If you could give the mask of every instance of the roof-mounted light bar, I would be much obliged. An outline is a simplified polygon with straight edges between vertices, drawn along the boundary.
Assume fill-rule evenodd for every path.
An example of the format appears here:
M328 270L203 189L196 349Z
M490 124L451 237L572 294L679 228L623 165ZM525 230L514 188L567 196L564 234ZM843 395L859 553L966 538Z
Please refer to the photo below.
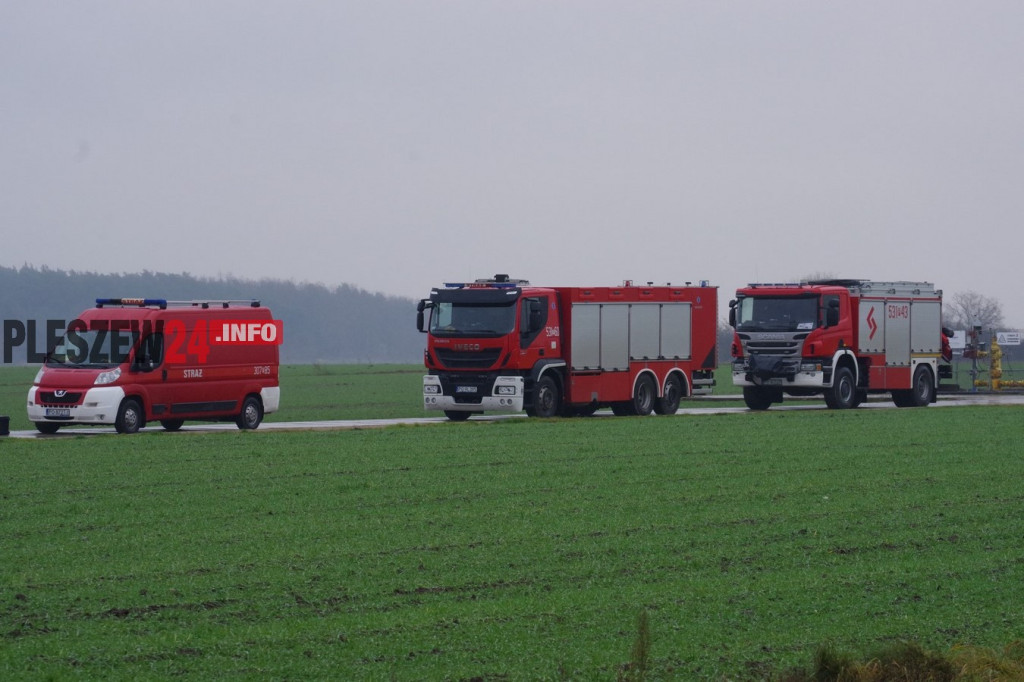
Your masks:
M748 283L748 288L769 287L800 287L805 285L797 282L775 283L770 283L763 282L759 283Z
M231 306L260 307L261 303L256 299L240 299L238 300L200 300L178 301L167 301L168 305L178 306L195 307L206 309L213 307L218 307L227 308Z
M228 300L205 300L169 301L165 299L147 298L137 298L124 297L120 298L96 298L96 308L102 308L106 306L121 306L154 307L165 309L170 306L183 307L196 307L206 309L213 307L228 308L232 306L260 307L261 303L256 299Z
M446 282L444 286L447 288L485 288L489 287L498 288L515 288L521 286L527 286L530 284L528 280L522 279L512 279L506 274L498 274L493 278L478 279L472 282Z
M137 298L123 297L125 298L96 298L96 307L101 308L105 306L130 306L147 307L154 306L163 309L167 307L168 301L165 299Z

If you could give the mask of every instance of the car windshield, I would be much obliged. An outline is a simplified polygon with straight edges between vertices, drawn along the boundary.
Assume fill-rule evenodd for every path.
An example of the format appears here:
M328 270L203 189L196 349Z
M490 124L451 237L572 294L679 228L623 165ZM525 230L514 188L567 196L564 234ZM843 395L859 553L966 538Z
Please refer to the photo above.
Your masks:
M118 366L126 361L139 336L138 331L97 329L83 330L70 329L67 333L47 355L45 365L49 367L108 368Z
M818 326L818 296L765 297L759 296L747 296L740 299L737 308L737 329L743 331L810 331Z
M448 302L438 302L433 308L430 324L430 332L437 336L505 336L513 331L516 317L514 303L495 305L468 304Z

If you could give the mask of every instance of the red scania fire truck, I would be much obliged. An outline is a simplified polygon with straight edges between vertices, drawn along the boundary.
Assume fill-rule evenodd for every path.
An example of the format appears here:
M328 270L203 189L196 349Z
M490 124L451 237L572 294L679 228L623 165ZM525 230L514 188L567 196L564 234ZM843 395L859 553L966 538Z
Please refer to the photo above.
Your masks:
M732 347L734 385L743 387L744 400L750 409L763 410L783 400L783 395L800 396L822 394L829 408L845 409L858 406L871 393L890 393L897 407L924 406L935 401L940 378L951 378L951 353L946 332L941 327L942 292L928 282L881 282L849 279L812 281L799 284L752 284L736 291L736 299L730 302L729 322L735 331Z
M462 420L485 411L517 412L525 409L530 416L587 415L607 405L618 415L674 414L682 397L709 392L714 383L717 300L717 288L701 282L699 286L637 285L627 282L621 287L535 287L524 281L497 274L494 278L437 287L418 306L417 327L427 334L423 395L425 410L442 410L450 420Z

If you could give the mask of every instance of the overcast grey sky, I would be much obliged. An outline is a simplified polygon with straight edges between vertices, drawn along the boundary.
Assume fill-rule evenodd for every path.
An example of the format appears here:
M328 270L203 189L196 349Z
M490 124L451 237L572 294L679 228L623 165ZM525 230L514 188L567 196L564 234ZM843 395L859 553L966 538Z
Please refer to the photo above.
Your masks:
M589 0L417 1L0 1L0 264L109 272L163 271L355 285L371 291L419 298L440 282L506 273L550 285L614 285L625 279L660 282L711 279L724 301L747 281L787 281L809 274L933 281L948 294L969 289L1000 299L1009 325L1024 326L1024 235L1024 2L662 2ZM157 295L161 292L90 292L99 295Z

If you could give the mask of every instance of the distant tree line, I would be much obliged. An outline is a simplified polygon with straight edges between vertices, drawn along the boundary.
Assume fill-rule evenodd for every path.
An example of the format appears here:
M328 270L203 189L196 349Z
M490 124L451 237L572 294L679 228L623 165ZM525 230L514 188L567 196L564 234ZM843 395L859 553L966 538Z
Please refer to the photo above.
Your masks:
M38 344L44 344L42 329L47 319L70 321L84 309L94 306L96 297L146 297L173 300L226 299L257 299L270 308L275 318L283 321L284 341L281 350L281 361L288 364L329 363L421 363L425 340L415 329L415 300L372 293L347 284L334 287L270 279L202 278L185 273L173 274L144 271L140 273L103 274L30 267L0 267L0 317L4 320L36 321L40 330ZM15 353L15 360L25 357L22 349Z

